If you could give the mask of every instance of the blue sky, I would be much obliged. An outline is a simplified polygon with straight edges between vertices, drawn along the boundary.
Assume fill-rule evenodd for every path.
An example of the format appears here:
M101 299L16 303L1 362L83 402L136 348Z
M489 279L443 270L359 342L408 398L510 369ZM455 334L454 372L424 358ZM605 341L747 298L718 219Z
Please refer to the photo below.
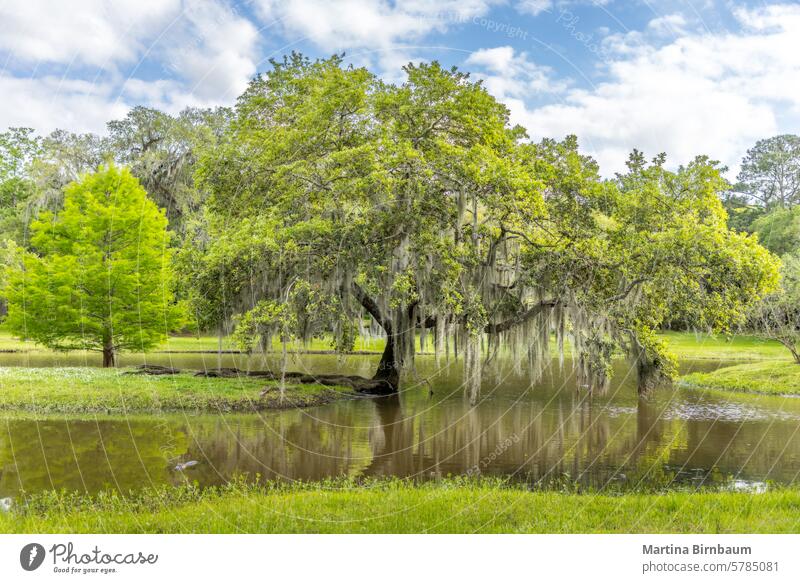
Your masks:
M781 133L800 133L800 3L714 1L574 0L443 0L439 2L375 0L70 0L0 0L0 126L29 126L45 133L57 128L103 132L106 120L122 117L131 106L141 104L176 112L187 106L231 105L253 75L269 68L268 61L295 49L314 57L343 51L351 62L364 65L389 81L401 82L403 63L434 59L457 66L484 80L488 89L509 106L514 121L525 126L533 139L577 134L584 149L597 158L605 175L620 169L632 147L653 155L664 150L672 164L685 163L697 154L707 154L731 166L733 175L744 152L758 139Z

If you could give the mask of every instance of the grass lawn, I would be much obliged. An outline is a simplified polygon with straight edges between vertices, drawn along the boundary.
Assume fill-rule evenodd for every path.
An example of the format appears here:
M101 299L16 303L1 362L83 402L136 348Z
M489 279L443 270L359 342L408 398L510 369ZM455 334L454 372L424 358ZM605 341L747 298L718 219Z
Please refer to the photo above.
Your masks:
M800 395L800 365L791 362L757 362L722 368L712 372L702 373L694 373L681 377L681 383L691 386L741 392L777 395Z
M725 492L608 495L537 492L494 484L456 482L416 485L394 481L362 487L326 485L283 486L273 489L237 487L201 492L195 489L177 488L132 498L109 494L93 498L47 493L31 500L27 507L0 514L0 532L109 533L423 533L719 533L800 533L800 491L785 490L760 494Z
M744 335L737 335L729 337L717 335L697 334L689 332L663 332L659 336L664 339L674 354L679 358L696 358L720 360L782 360L791 361L792 357L787 349L777 342Z
M787 350L776 342L743 335L729 337L685 332L665 332L660 335L679 358L698 358L724 360L790 360L791 356ZM172 336L154 351L187 352L201 351L206 352L217 352L219 339L215 336ZM47 351L45 347L16 338L0 327L0 351ZM385 340L379 338L358 338L353 349L357 352L382 352ZM291 351L328 351L332 349L331 343L323 339L314 339L307 344L294 343L289 346ZM225 337L221 348L226 351L238 351L230 337ZM276 339L272 344L275 351L280 349L280 343Z
M279 408L313 406L356 396L352 389L311 384L287 385L284 400L280 399L277 382L258 378L217 378L195 377L188 373L160 376L132 375L123 370L73 367L65 368L32 368L0 367L0 409L28 411L38 413L128 413L178 410L249 411ZM267 387L273 387L263 398L259 394Z

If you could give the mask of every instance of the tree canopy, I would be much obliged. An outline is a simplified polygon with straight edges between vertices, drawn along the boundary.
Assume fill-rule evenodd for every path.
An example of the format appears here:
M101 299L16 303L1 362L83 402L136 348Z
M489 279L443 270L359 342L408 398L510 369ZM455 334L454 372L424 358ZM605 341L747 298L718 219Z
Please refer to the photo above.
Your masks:
M781 256L792 253L800 249L800 206L789 208L777 208L771 212L761 216L752 223L751 230L758 235L759 241L762 245L777 255Z
M406 67L407 81L398 86L382 83L365 69L344 66L339 57L313 62L294 54L254 81L240 99L219 144L202 153L197 178L211 194L212 226L219 256L227 266L238 308L253 334L304 339L331 332L339 349L349 348L362 325L382 330L388 341L376 377L396 388L401 370L412 370L416 339L424 347L430 338L437 354L464 356L468 393L476 399L482 369L498 350L510 350L516 363L527 363L534 382L548 358L551 334L562 354L565 336L570 335L582 384L599 388L608 384L612 351L622 348L637 362L643 388L671 372L671 360L653 333L665 320L678 312L711 329L723 330L743 318L748 306L777 285L777 262L753 237L728 231L719 195L727 187L716 164L702 157L672 173L665 169L663 155L648 164L638 151L630 157L628 172L611 181L601 180L595 162L578 151L577 140L529 142L522 128L510 126L507 109L465 74L433 63Z
M56 214L45 212L31 226L31 252L19 251L13 262L7 285L9 303L8 326L13 332L59 350L80 349L102 351L104 366L113 366L116 352L123 350L146 350L163 341L167 333L180 325L182 314L174 299L172 268L166 217L150 199L128 170L111 165L85 175L65 188L63 209Z
M743 160L738 180L743 191L759 204L767 208L779 207L784 208L793 206L800 203L800 136L785 134L758 141L747 153Z

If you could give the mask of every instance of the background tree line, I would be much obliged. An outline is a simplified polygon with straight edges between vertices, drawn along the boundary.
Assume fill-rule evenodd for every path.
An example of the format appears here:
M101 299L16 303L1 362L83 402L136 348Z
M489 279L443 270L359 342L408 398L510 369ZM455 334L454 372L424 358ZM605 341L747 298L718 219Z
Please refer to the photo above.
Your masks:
M782 285L778 290L754 306L745 325L746 330L780 342L786 346L796 361L800 363L800 136L785 134L758 141L744 156L736 182L723 196L731 228L744 232L756 234L761 244L782 259L781 273Z

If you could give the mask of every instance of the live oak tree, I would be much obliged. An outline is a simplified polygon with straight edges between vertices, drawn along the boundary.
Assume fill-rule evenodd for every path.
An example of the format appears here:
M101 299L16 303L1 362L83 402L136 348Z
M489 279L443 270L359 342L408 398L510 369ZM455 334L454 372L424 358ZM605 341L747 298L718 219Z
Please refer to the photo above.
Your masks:
M619 193L608 217L613 223L611 231L618 246L607 248L602 257L616 259L617 288L634 295L621 302L615 301L619 296L600 295L615 320L617 333L628 331L631 337L626 349L638 366L640 388L647 388L672 368L669 355L654 335L664 322L673 319L685 322L696 328L715 332L728 331L745 320L749 308L765 295L778 288L779 259L757 244L755 237L729 231L726 225L726 215L718 196L729 187L722 177L717 163L702 156L673 172L664 169L665 157L661 154L648 166L640 153L635 151L629 158L627 173L617 176L615 183ZM603 259L598 257L596 264L602 265Z
M222 363L223 338L230 330L233 318L240 304L237 300L242 294L243 276L249 266L246 261L247 255L242 256L233 250L238 233L235 229L228 232L217 233L213 246L206 235L207 225L203 224L201 228L192 230L176 256L176 265L182 275L179 281L179 291L189 310L190 320L196 330L215 330L218 335L218 368Z
M64 192L64 207L56 214L45 212L31 226L31 251L18 256L9 276L7 291L9 300L8 326L15 333L58 350L84 349L103 352L103 366L114 366L116 354L122 350L146 350L163 341L167 333L181 324L182 311L174 302L172 269L166 218L127 169L107 166L68 185Z
M22 219L26 228L38 216L39 212L48 211L55 212L62 208L65 187L87 172L92 172L111 157L104 140L95 134L78 134L62 130L56 130L40 140L41 147L29 165L28 173L34 185L34 193L31 197ZM21 243L27 243L27 234Z
M389 391L397 390L403 370L413 370L414 351L432 343L437 356L463 358L467 393L475 401L485 365L509 361L493 357L503 350L535 380L549 361L551 336L563 358L565 339L570 336L579 382L594 389L608 386L612 353L622 348L636 363L642 390L673 373L672 360L654 333L665 320L678 313L706 327L721 330L742 319L748 305L775 287L778 262L752 238L729 231L718 195L726 187L715 164L701 157L675 173L665 170L663 156L647 164L639 152L632 155L628 172L611 181L600 180L595 162L578 151L576 139L528 143L523 129L509 125L508 110L465 74L433 64L406 66L407 81L399 86L384 84L364 69L343 66L339 57L313 62L294 54L254 81L240 98L222 142L201 157L197 179L212 193L213 230L226 245L219 253L228 257L244 331L254 335L304 339L331 334L338 350L351 348L358 332L376 331L386 336L386 347L375 375Z
M228 112L223 107L215 110L188 108L174 116L149 108L139 106L132 109L124 119L111 121L107 125L108 129L107 148L116 161L128 165L133 175L137 177L150 196L160 207L165 209L170 223L170 227L182 240L187 233L197 229L197 218L204 201L203 192L194 187L194 174L197 149L201 146L212 147Z

